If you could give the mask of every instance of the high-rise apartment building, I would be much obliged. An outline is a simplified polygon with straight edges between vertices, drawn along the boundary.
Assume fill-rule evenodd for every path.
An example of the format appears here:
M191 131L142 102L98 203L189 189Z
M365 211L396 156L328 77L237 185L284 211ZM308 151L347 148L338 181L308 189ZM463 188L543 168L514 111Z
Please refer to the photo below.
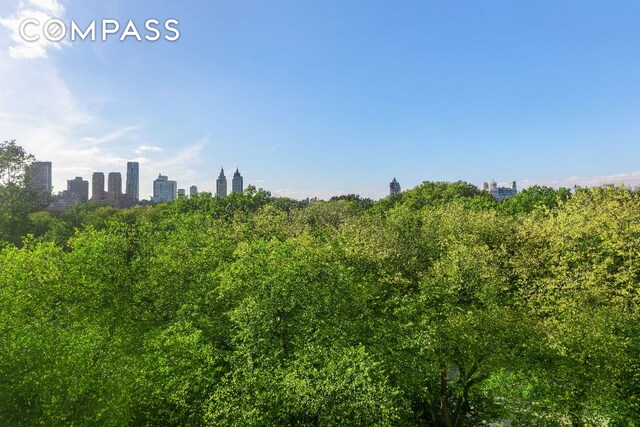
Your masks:
M160 174L153 184L153 195L152 202L156 203L168 201L176 200L177 196L177 181L169 181L168 177Z
M401 187L399 183L394 177L389 186L390 188L390 196L392 197L401 192Z
M216 195L219 197L226 197L227 195L227 180L224 174L224 169L222 168L219 176L216 182Z
M92 193L91 202L100 202L106 200L105 185L105 177L104 173L100 172L94 172L92 178Z
M82 179L82 177L76 177L75 179L67 181L67 192L70 197L84 203L88 201L89 197L89 182Z
M186 196L186 190L184 189L178 189L178 196L182 196L182 197Z
M232 180L232 193L243 193L243 178L240 173L238 168L237 168Z
M34 162L30 165L29 188L33 191L39 193L50 193L52 189L52 162Z
M111 172L108 176L108 186L107 199L111 202L117 202L121 200L122 194L122 177L120 173L116 172Z
M194 185L190 187L190 197L198 196L198 187Z
M137 202L139 199L139 162L127 162L126 188L126 193L132 201Z

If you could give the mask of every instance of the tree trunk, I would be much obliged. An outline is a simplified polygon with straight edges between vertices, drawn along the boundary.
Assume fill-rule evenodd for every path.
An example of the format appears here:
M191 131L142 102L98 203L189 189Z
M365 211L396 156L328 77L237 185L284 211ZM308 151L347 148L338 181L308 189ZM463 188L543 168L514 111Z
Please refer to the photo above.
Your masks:
M440 380L440 408L443 419L445 423L446 427L454 427L450 411L448 406L447 385L447 376L448 370L443 368L441 371Z

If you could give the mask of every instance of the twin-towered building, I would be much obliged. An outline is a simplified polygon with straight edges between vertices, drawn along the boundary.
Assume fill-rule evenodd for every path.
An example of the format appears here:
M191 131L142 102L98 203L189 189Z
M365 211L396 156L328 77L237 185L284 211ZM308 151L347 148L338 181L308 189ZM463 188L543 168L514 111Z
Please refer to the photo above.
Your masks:
M216 195L219 197L227 197L227 181L226 177L224 173L224 169L222 168L217 180L216 181ZM238 167L233 175L232 182L232 193L243 193L243 178L240 173Z
M186 189L178 189L177 182L169 180L167 176L160 174L153 184L153 196L151 202L156 203L176 200L180 196L186 196ZM226 177L224 173L224 169L222 169L216 181L216 196L221 197L226 197L228 193L228 185ZM232 179L232 193L243 193L243 178L237 168ZM194 197L199 194L197 186L191 186L189 190L189 196Z

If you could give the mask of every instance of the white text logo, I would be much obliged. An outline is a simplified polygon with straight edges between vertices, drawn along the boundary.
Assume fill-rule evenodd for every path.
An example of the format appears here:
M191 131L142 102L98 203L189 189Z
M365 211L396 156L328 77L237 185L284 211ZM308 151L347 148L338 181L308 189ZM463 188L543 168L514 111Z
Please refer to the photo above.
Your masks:
M19 29L20 37L27 42L35 42L44 37L51 42L59 42L63 40L69 40L73 42L79 40L83 41L87 40L94 41L98 40L105 41L116 38L121 41L132 39L143 41L155 42L162 39L171 42L177 41L180 37L180 32L178 28L179 23L178 19L169 19L163 22L156 19L147 19L142 26L137 26L132 19L123 25L117 19L104 19L100 21L94 20L88 24L80 25L73 20L68 23L60 19L54 18L42 23L36 18L28 18L21 22Z

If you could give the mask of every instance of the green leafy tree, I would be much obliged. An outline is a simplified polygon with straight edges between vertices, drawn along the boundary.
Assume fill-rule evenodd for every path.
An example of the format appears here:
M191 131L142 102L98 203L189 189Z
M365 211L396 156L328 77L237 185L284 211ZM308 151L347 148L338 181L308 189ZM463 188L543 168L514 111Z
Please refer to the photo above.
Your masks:
M570 197L571 193L569 189L563 188L556 190L550 187L533 186L521 191L513 197L503 201L499 206L501 210L513 215L518 214L527 214L531 212L535 209L542 208L553 209L557 207L559 203L565 201Z
M474 185L463 181L453 182L437 182L425 181L420 185L410 190L402 192L392 197L386 198L379 201L374 205L373 212L385 212L397 205L403 205L414 210L418 210L426 206L440 206L454 201L458 201L462 202L466 199L471 199L475 197L487 197Z
M369 198L362 198L361 196L354 194L348 194L350 195L335 196L330 199L330 201L338 201L345 200L353 203L363 210L369 209L374 205L374 201Z
M29 181L29 174L27 168L35 159L32 155L26 152L21 146L17 145L15 140L0 142L0 185L6 186L13 185L21 187L25 187Z
M20 245L21 239L29 230L29 222L26 220L29 214L43 208L47 201L47 197L32 192L29 188L30 177L29 166L34 160L33 156L29 154L13 140L0 143L0 240Z
M636 425L633 420L640 419L638 371L640 360L637 353L640 292L640 264L638 249L640 242L640 197L625 189L609 186L592 189L580 189L568 200L560 203L557 210L528 217L518 233L518 245L511 260L525 307L538 318L545 333L543 341L547 348L547 355L536 368L539 372L537 393L529 397L542 406L534 409L548 422L569 419L577 426L607 420L618 425Z
M217 199L208 194L147 207L119 211L100 205L81 205L60 215L34 211L28 215L29 232L21 248L6 244L0 254L0 425L188 425L410 426L457 427L506 423L515 426L637 426L640 418L640 333L639 298L640 196L622 187L578 189L569 197L549 189L533 189L514 202L498 204L465 183L429 183L366 209L354 198L307 204L273 197L252 187L245 193Z

